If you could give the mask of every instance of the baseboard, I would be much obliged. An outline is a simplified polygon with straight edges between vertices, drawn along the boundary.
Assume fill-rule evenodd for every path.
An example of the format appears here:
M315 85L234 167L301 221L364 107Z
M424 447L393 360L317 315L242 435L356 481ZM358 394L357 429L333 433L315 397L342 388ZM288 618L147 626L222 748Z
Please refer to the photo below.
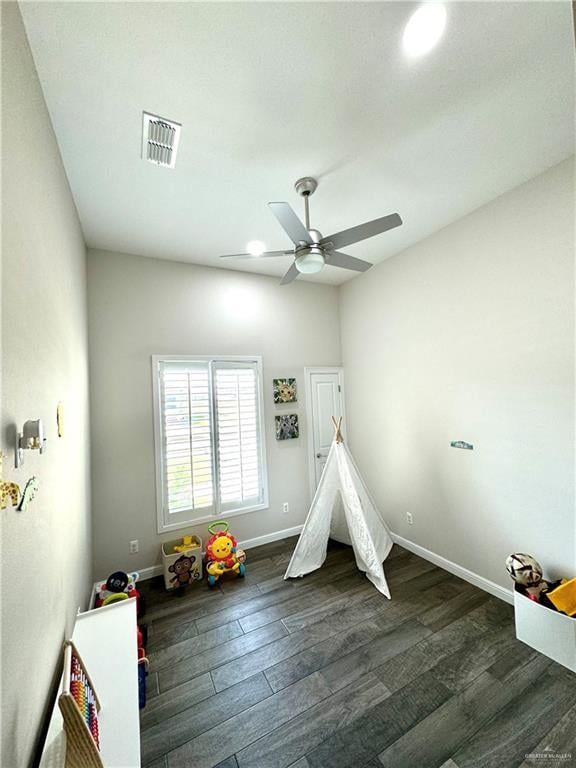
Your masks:
M429 550L413 542L398 535L392 533L392 539L396 544L433 563L443 569L463 579L500 599L512 604L514 603L514 599L512 590L507 589Z
M239 541L239 546L244 549L250 549L256 547L286 538L301 534L303 525L299 525L291 528L278 531L258 537L241 541Z
M163 574L163 568L161 564L156 565L144 568L138 570L139 576L139 580L146 580Z
M304 525L299 525L291 528L278 531L258 537L244 540L238 542L239 546L246 550L286 538L300 534ZM163 574L163 569L161 563L153 566L142 568L138 571L140 580L147 580Z

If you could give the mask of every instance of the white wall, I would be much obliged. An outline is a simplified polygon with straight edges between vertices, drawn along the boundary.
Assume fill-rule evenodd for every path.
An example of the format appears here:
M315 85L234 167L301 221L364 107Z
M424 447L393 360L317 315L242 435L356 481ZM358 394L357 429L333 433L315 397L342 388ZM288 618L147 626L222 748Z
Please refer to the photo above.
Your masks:
M275 278L100 251L89 251L88 264L95 571L98 578L120 567L136 569L159 563L161 541L177 538L181 531L158 537L156 525L151 354L247 355L255 354L263 356L265 417L270 497L269 509L231 518L231 529L241 541L302 524L309 501L303 366L340 364L340 349L337 288L302 282L283 288ZM281 412L272 402L272 378L296 376L299 393L292 412L300 414L301 438L283 442L274 440L274 414ZM140 553L129 556L129 540L139 539ZM287 500L291 512L282 515L280 506ZM206 523L196 530L206 538Z
M85 248L78 220L16 3L2 3L3 230L2 355L3 383L1 447L5 455L4 477L22 485L33 474L38 477L41 489L27 511L19 513L12 506L0 511L2 574L2 739L0 764L9 768L28 766L35 747L46 705L52 706L53 683L60 672L62 642L71 629L78 606L86 607L91 571L91 528L89 510L86 282ZM31 418L43 418L48 440L46 455L26 452L24 467L13 469L15 429ZM62 400L66 409L66 434L61 439L56 436L56 406Z
M503 565L506 555L514 550L533 553L552 574L575 576L574 457L574 189L573 160L568 160L385 262L341 288L342 353L347 383L347 410L351 448L378 503L396 533L503 586L511 586ZM475 444L472 452L449 448L450 441L462 439ZM407 525L406 512L413 513L414 525Z

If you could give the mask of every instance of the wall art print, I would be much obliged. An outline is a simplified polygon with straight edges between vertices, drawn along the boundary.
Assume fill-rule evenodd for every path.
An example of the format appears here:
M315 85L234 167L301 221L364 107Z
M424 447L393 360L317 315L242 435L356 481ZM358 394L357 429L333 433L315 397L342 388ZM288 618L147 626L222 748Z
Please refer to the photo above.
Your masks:
M296 378L275 378L273 381L274 404L278 404L296 402L297 400Z
M278 415L275 417L276 431L276 440L287 440L297 438L299 437L299 431L298 414L292 414L290 415Z

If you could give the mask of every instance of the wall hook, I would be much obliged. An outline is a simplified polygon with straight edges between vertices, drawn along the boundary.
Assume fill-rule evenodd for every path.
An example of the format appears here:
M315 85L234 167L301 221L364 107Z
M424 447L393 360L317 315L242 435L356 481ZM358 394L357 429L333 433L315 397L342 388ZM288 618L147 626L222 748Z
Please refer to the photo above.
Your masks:
M24 423L22 431L18 433L17 438L15 454L15 468L20 467L24 461L23 450L38 450L41 455L46 451L46 439L44 435L43 425L41 419L36 420L29 420Z

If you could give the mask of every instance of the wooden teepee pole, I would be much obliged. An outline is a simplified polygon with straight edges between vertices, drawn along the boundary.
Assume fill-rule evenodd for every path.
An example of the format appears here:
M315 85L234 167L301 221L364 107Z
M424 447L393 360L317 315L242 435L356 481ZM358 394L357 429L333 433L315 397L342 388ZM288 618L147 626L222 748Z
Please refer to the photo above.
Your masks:
M335 439L337 443L343 443L343 437L341 431L342 417L340 417L337 422L335 418L336 417L332 416L332 420L334 424L335 428Z

